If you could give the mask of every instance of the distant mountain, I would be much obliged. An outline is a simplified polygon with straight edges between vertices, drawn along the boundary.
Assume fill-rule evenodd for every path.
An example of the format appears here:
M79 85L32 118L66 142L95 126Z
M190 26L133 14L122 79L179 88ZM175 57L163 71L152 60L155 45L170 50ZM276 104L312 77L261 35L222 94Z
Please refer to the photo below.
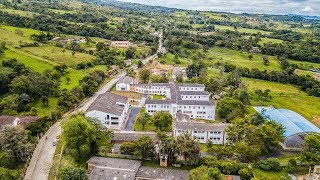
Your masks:
M298 16L302 17L306 19L316 20L320 20L320 16L314 16L302 15L290 14L287 16Z

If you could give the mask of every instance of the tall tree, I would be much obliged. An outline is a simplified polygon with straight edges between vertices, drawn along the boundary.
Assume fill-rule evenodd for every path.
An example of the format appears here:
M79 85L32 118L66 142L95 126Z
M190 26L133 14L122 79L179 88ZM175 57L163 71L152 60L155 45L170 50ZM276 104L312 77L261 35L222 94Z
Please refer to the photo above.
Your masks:
M159 111L155 113L154 112L153 118L152 118L155 125L159 130L164 130L169 127L171 127L172 121L172 115L170 113L163 111Z
M182 160L187 164L193 164L198 163L198 162L200 159L200 152L201 148L199 143L197 140L193 139L191 135L189 134L180 134L175 141L175 151L178 155L178 159Z
M16 162L26 162L32 153L33 148L33 144L31 144L28 135L27 131L21 128L23 127L6 126L4 129L0 130L0 147L3 151L7 152L10 156L14 158Z
M81 158L81 157L85 157L89 156L92 152L91 146L96 140L96 135L94 134L94 130L92 126L86 119L86 118L80 115L76 115L68 119L62 126L63 131L62 132L62 138L65 145L67 151L71 156L77 160Z

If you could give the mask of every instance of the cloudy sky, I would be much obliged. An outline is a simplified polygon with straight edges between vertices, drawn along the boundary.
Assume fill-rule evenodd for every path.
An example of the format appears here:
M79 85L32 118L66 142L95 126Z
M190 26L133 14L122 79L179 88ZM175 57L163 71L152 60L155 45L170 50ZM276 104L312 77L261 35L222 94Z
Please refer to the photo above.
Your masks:
M185 9L197 10L216 11L230 12L239 13L245 12L252 13L279 14L292 14L313 15L320 16L320 0L119 0L122 1L131 2L150 5L155 5Z

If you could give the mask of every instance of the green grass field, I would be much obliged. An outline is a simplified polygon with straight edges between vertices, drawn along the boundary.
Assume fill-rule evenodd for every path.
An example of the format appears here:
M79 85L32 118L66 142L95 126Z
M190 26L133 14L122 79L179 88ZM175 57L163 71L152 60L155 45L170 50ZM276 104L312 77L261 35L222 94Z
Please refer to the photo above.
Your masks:
M259 30L255 29L244 28L238 27L237 30L238 31L241 33L245 33L254 34L260 33L264 35L268 35L272 33L268 31ZM215 29L220 30L226 30L235 31L234 27L230 26L217 25L213 25L215 26Z
M261 80L245 78L243 78L243 82L248 86L248 90L255 96L252 101L252 105L261 105L265 106L267 105L271 105L277 108L283 108L292 110L300 114L315 124L320 127L320 97L308 96L306 93L291 85L282 84L274 82L270 82ZM260 90L270 89L272 98L270 101L258 101L253 92L257 89L262 89Z
M262 46L266 43L282 43L283 41L284 40L269 38L261 38L261 39L258 44Z
M30 39L30 35L35 34L39 34L40 32L36 30L32 29L22 28L16 28L16 27L0 25L0 41L7 41L5 42L9 45L17 46L22 42L34 42Z
M281 69L279 64L277 60L273 57L269 56L270 65L266 67L263 63L261 54L253 54L253 58L251 61L248 57L249 55L250 54L246 52L242 52L234 50L230 50L225 48L220 48L216 47L214 48L210 48L208 52L206 57L209 61L210 62L219 62L224 63L229 62L227 63L233 64L239 67L256 68L263 70L279 70Z
M255 179L260 180L290 180L289 176L288 176L287 172L282 171L278 172L269 172L258 169L253 169Z
M39 15L39 13L32 12L19 10L9 9L2 9L0 10L6 12L10 14L15 14L25 17L33 17L35 15Z
M178 59L180 62L180 64L176 64L174 61L175 55L174 55L170 53L167 54L159 58L158 59L159 62L171 65L177 66L181 66L185 67L190 64L193 62L187 60L187 59L182 58L178 58Z
M6 50L4 54L0 56L0 62L4 61L2 60L7 60L13 58L17 59L20 62L24 64L28 67L37 72L42 72L46 69L52 69L54 65L58 65L57 64L49 61L42 60L29 54L13 48L8 48L10 49Z
M74 66L78 64L78 63L91 61L95 57L88 54L78 52L77 51L73 57L72 52L73 51L54 46L41 46L39 47L28 47L22 48L22 50L29 53L42 58L45 59L58 63L64 63L69 66Z

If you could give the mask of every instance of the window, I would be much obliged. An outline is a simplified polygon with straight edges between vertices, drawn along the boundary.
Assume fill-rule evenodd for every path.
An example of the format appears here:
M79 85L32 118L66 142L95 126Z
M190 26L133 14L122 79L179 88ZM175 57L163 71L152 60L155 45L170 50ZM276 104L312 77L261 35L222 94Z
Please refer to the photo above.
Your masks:
M112 125L118 125L120 123L118 122L111 122Z
M197 133L197 131L194 131L194 133Z

